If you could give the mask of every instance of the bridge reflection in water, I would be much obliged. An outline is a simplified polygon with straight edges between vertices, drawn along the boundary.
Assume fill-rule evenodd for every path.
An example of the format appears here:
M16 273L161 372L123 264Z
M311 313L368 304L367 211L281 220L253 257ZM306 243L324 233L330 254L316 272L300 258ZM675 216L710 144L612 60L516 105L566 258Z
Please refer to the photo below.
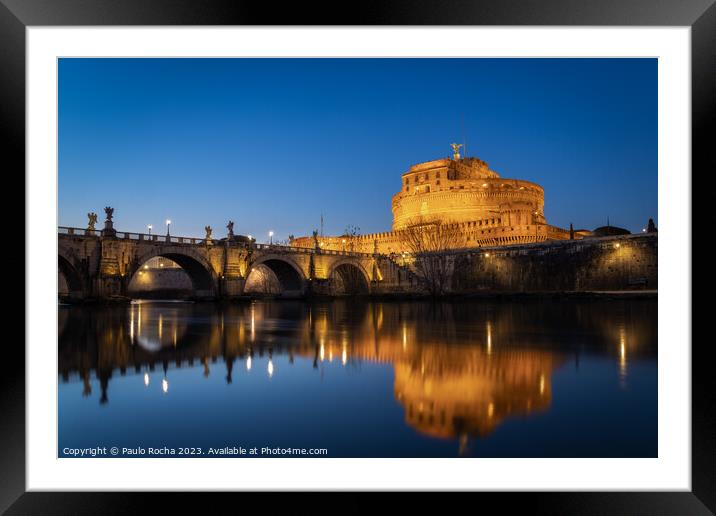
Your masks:
M362 372L374 364L391 366L393 373L393 397L401 407L407 427L430 439L457 439L461 454L467 451L469 438L490 436L505 422L548 411L552 402L552 376L563 367L578 368L583 356L598 355L607 358L617 370L619 389L628 389L630 360L656 357L656 302L521 303L357 303L335 301L311 304L298 301L262 302L238 305L175 303L138 303L125 307L60 307L59 374L64 387L59 398L81 394L104 405L112 402L112 378L136 376L138 382L148 385L160 372L162 391L171 396L172 375L177 369L202 368L204 378L219 370L229 385L237 374L262 366L267 382L283 372L273 361L283 356L290 367L322 370L324 365L341 366ZM93 378L99 380L99 393L93 392ZM360 399L361 391L351 395Z

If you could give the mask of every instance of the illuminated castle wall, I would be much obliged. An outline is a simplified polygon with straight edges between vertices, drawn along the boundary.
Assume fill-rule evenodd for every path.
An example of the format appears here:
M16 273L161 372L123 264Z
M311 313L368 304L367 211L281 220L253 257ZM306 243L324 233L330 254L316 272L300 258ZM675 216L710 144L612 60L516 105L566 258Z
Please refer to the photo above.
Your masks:
M322 249L371 253L376 251L383 254L400 253L407 250L403 230L411 226L429 223L459 226L461 236L454 244L455 248L495 246L570 239L569 231L547 224L544 214L544 190L540 185L524 180L502 178L482 160L470 157L462 158L456 151L453 157L416 164L401 176L401 190L392 197L393 231L355 236L317 236L318 244ZM300 247L315 247L316 241L311 236L294 238L290 244ZM581 238L582 234L578 233L574 238Z

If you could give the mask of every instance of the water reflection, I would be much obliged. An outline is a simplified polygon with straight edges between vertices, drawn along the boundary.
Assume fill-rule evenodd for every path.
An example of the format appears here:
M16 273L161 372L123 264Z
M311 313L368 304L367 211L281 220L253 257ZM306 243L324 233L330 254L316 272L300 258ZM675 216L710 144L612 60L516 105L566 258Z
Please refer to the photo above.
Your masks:
M335 366L359 375L373 364L389 365L393 372L393 398L402 409L404 422L412 430L432 439L456 439L461 453L468 453L470 439L486 437L507 421L548 411L553 399L553 377L556 371L570 365L578 370L581 356L594 354L611 358L621 389L629 389L628 363L635 358L656 356L656 303L650 301L565 303L352 303L345 301L312 304L286 301L237 305L138 303L127 307L96 308L64 307L60 309L59 374L68 387L80 379L82 397L92 397L92 376L100 383L99 404L110 403L110 382L114 375L135 376L146 389L158 388L153 374L158 365L162 371L160 385L163 395L174 396L169 384L174 370L198 367L208 379L213 369L223 368L226 385L232 383L235 362L242 363L241 374L251 374L258 357L265 380L274 380L287 372L275 358L286 357L290 368L322 369L335 361ZM361 391L350 394L359 400Z

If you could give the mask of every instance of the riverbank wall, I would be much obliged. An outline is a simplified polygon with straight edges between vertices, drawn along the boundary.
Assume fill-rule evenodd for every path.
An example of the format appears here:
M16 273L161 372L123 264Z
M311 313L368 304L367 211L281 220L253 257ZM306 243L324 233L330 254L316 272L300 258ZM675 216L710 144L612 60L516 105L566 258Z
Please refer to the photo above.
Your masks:
M656 292L658 288L658 233L641 234L549 242L534 244L504 247L483 248L462 252L454 256L452 276L447 290L452 293L472 294L487 293L583 293Z

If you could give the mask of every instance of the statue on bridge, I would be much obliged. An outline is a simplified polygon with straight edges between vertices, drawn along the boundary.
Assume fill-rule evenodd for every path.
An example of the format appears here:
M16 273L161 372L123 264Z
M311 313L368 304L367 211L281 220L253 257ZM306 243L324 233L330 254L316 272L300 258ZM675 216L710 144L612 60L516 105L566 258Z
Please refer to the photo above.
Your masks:
M102 231L102 236L107 237L113 237L117 234L113 227L112 217L113 217L114 208L110 207L105 207L104 210L106 215L106 219L104 223L104 228Z
M206 225L208 226L205 226L206 237L204 238L208 241L211 241L212 239L212 230L211 226Z
M92 212L91 212L87 214L88 218L88 225L87 230L90 231L95 231L95 226L97 222L98 217L96 213Z
M234 222L230 220L229 221L226 227L227 227L228 231L228 237L229 239L233 239L234 235L233 229L234 227Z

